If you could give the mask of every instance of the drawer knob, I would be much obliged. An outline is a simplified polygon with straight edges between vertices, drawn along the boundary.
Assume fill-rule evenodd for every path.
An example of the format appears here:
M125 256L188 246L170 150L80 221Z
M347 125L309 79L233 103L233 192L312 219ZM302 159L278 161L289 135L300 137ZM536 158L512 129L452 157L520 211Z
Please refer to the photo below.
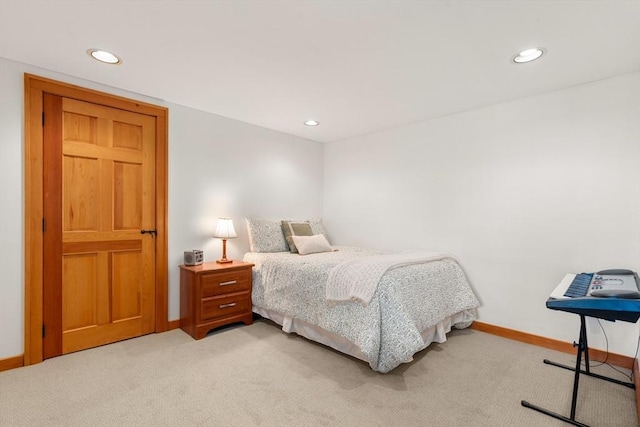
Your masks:
M237 283L236 279L231 281L222 282L218 285L223 286L232 285Z
M234 303L231 303L219 305L219 307L220 309L232 307L236 306L236 305L235 301Z

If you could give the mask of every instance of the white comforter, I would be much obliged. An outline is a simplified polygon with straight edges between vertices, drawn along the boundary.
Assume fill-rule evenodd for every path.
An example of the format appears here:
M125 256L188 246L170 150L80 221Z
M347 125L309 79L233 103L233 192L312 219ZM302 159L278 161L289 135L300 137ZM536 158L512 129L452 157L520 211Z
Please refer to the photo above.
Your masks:
M421 251L414 251L410 252L402 252L395 254L388 254L358 257L341 263L332 268L329 273L326 285L326 300L331 301L341 301L358 300L367 305L373 297L382 278L389 270L413 264L422 264L453 257L447 254Z
M243 259L254 264L252 300L255 307L277 312L320 327L355 344L367 358L372 369L382 372L388 372L402 363L412 360L412 355L429 345L422 338L421 333L449 316L463 312L469 312L473 320L478 302L457 262L449 257L424 264L412 264L389 270L383 276L368 306L356 301L330 302L325 299L325 287L330 270L342 262L356 258L383 254L379 252L357 248L340 247L338 251L301 256L284 252L280 253L247 253Z

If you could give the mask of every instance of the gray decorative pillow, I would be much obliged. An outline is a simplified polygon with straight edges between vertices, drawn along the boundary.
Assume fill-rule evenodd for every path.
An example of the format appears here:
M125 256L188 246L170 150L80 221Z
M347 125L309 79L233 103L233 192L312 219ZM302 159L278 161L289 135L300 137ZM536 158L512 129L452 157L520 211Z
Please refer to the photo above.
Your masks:
M296 222L283 220L281 223L282 232L289 247L290 253L298 253L296 246L291 236L310 236L314 235L314 233L309 222L308 221L300 222Z
M247 227L251 252L283 252L290 251L283 234L280 222L271 220L246 218Z
M314 235L319 234L323 234L328 240L328 236L322 222L322 218L309 218L311 219L299 220L286 220L284 221L291 222L308 222L310 225Z

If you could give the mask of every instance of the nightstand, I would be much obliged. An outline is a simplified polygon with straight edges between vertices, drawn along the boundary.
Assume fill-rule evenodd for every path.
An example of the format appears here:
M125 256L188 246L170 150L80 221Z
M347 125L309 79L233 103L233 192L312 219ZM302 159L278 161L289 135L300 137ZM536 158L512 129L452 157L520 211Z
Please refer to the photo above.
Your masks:
M201 339L212 329L225 325L238 322L243 322L248 325L252 324L253 319L251 298L252 270L253 264L239 261L222 264L214 262L208 262L195 266L180 265L180 327L195 339Z

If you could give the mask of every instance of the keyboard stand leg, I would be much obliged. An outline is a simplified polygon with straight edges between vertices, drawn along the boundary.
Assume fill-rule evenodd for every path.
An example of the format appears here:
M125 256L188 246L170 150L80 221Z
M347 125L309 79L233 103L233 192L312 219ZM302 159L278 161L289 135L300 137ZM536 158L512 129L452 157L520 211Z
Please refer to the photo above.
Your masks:
M581 374L596 378L617 384L625 386L632 389L636 388L634 383L630 382L627 382L612 378L593 373L586 370L580 370ZM574 367L562 364L545 359L542 361L547 364L565 369L571 371L575 371Z
M589 371L588 358L588 350L585 315L580 315L581 324L576 363L574 378L574 381L570 419L575 420L575 416L579 381L579 379L581 368L582 355L584 354L586 365L586 370Z
M580 426L585 426L587 425L575 421L575 416L579 382L579 377L582 370L580 369L583 352L585 355L585 360L587 363L587 371L588 369L588 351L585 316L580 314L581 323L580 332L576 362L572 399L571 413L569 418L532 404L526 401L521 401L522 406L527 407L555 418L573 425Z
M575 426L584 427L590 427L587 425L579 422L564 416L541 407L530 403L524 400L521 401L522 406L526 407L547 415L554 418Z

